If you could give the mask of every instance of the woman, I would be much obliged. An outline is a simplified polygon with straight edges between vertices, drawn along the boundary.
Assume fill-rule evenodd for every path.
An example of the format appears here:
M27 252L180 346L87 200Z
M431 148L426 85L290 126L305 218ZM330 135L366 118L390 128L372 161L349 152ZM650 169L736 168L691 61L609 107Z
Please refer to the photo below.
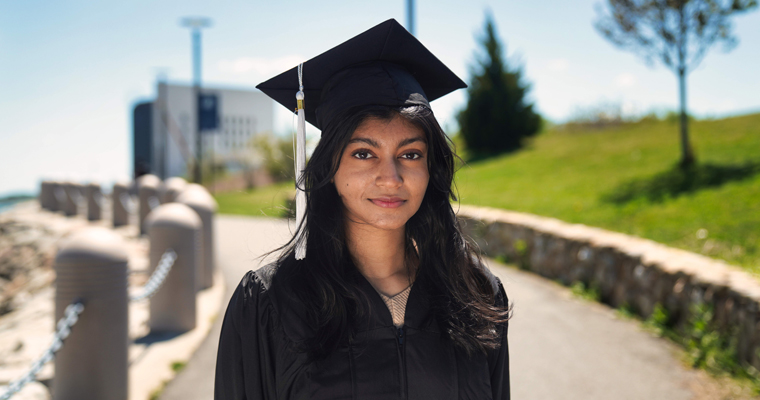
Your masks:
M500 282L484 266L461 234L451 204L455 157L428 103L465 84L392 19L303 64L303 82L307 105L305 119L322 130L322 137L299 182L308 194L305 219L276 262L246 275L236 290L226 312L218 352L215 399L510 399L507 335L508 299ZM291 70L257 87L287 107L294 107L293 86L299 70ZM299 245L305 246L305 258L296 257Z

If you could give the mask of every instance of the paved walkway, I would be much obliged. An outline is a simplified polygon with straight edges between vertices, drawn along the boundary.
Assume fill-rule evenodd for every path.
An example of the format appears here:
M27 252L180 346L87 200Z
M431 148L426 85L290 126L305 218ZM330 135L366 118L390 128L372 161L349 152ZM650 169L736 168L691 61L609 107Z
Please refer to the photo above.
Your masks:
M494 263L489 266L501 279L514 306L514 316L510 324L509 334L512 398L521 400L540 399L591 400L626 399L669 400L713 398L703 392L711 384L700 372L685 369L676 359L676 350L672 345L641 330L638 322L618 319L615 312L604 306L574 298L566 288L528 273ZM227 300L245 272L260 265L256 257L286 241L290 235L286 222L271 219L219 216L217 221L219 265L222 269L227 287ZM168 385L161 400L212 399L216 351L224 309L220 311L212 332L177 378Z

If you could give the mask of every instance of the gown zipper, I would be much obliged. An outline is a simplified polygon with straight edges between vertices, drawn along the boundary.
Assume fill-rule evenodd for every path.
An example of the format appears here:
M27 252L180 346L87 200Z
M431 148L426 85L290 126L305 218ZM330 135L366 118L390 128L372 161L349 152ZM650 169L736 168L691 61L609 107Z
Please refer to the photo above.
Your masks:
M406 371L404 345L404 326L397 328L396 336L397 340L397 347L399 359L400 371L400 377L401 381L400 394L401 398L405 399L407 398L406 377Z

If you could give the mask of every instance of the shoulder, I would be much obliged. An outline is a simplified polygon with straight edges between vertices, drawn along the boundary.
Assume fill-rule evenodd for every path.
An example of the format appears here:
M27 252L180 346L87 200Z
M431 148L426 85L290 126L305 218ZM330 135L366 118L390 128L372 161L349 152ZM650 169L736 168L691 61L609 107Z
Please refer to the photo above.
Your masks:
M235 293L244 302L250 304L251 302L262 303L274 306L275 311L281 311L290 308L295 299L293 291L298 288L293 286L293 279L296 274L291 267L277 262L273 262L255 270L248 271L243 277Z
M270 263L260 268L251 274L259 281L263 288L263 289L268 290L271 286L274 275L277 270L277 263Z
M260 268L257 270L250 270L243 276L232 296L231 302L239 307L243 307L257 303L261 300L269 297L268 294L274 273L276 270L276 265L273 263Z
M313 332L306 322L308 314L308 304L304 304L296 292L303 289L304 281L293 263L286 263L273 262L262 267L255 271L249 271L243 279L241 286L245 285L247 304L255 303L259 310L269 310L265 314L274 319L277 325L281 325L287 338L294 343L300 342L309 336Z

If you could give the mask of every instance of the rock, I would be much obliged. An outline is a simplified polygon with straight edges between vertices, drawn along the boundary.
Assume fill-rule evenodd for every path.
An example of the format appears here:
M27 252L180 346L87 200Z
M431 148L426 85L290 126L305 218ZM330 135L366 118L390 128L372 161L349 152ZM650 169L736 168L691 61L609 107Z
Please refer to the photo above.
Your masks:
M24 222L11 219L3 219L0 223L0 276L0 317L18 308L28 297L41 289L50 285L54 278L51 266L51 262L55 248L54 244L57 239L54 234L43 226L28 221Z

